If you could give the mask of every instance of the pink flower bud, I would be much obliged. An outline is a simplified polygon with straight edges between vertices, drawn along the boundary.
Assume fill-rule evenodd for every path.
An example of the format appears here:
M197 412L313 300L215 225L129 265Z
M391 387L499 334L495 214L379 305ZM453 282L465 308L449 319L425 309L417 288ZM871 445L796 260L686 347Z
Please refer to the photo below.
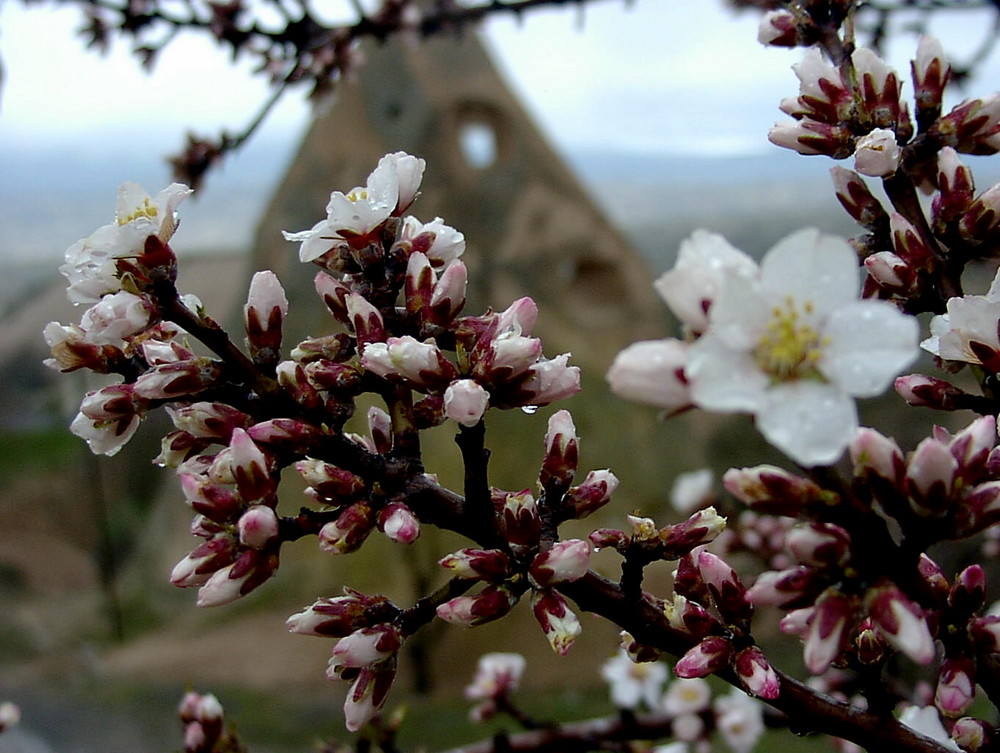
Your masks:
M723 475L723 484L727 491L759 512L780 515L797 516L804 506L823 497L824 491L811 481L774 466L761 465L752 468L730 469Z
M818 566L844 564L850 543L850 536L846 530L835 524L812 522L794 527L786 534L785 543L789 552L802 564Z
M793 14L786 10L769 10L762 17L758 29L758 40L761 44L782 47L795 47L798 43L798 38L796 18Z
M803 658L807 669L812 675L819 675L825 672L833 661L839 656L846 642L849 628L853 625L857 606L855 600L830 587L817 600L809 622L803 636L804 646Z
M545 589L532 594L532 606L533 612L553 650L560 656L565 655L569 650L582 629L579 621L575 614L569 609L566 599L556 591L549 589Z
M460 379L451 383L445 391L444 396L444 408L446 416L463 426L470 427L475 426L482 418L489 403L490 393L478 383L471 379Z
M609 470L600 470L590 471L582 483L569 489L563 498L563 505L569 512L572 518L581 519L586 517L608 503L619 484L619 479Z
M457 597L437 607L436 612L440 618L450 623L466 627L474 627L502 617L508 613L519 598L506 585L488 585L476 595Z
M754 608L746 597L747 591L735 570L719 556L707 551L699 551L697 557L697 568L711 595L716 607L726 621L732 621L749 618Z
M221 364L208 358L195 358L188 360L164 364L154 367L138 378L134 384L134 395L147 400L160 400L198 393L215 385L222 373Z
M358 349L362 351L364 346L374 342L380 342L385 340L386 334L381 314L371 303L360 294L352 292L346 296L345 301L348 319L354 330L358 343Z
M964 751L977 752L996 738L992 726L982 720L971 717L964 717L955 721L951 731L951 739Z
M606 376L609 386L615 394L624 399L659 406L671 412L678 411L691 404L689 387L684 372L688 359L688 344L679 340L665 339L633 343L617 354Z
M241 543L251 548L262 549L278 538L279 530L279 520L273 509L265 505L255 505L240 517L238 524L239 535Z
M961 162L957 152L952 147L943 147L938 155L938 192L933 201L932 207L935 224L939 226L948 224L959 218L969 209L974 197L975 185L971 170Z
M899 165L902 151L897 143L895 133L891 130L883 128L878 128L857 140L854 154L855 168L859 173L867 176L884 178L894 174Z
M510 558L503 551L495 549L484 549L466 548L450 554L439 560L439 564L452 572L454 576L461 578L488 580L500 580L510 575Z
M703 607L697 603L688 599L680 594L675 593L670 601L664 605L664 611L669 623L672 628L692 637L701 638L705 636L719 625L718 620L714 617Z
M810 568L801 566L780 571L766 571L760 574L752 586L747 590L746 599L753 604L759 606L775 606L787 609L810 603L821 588L816 571Z
M249 416L241 411L222 403L198 402L190 405L167 409L176 428L199 438L218 439L228 443L234 428L246 429L250 424L251 420Z
M888 215L880 202L871 192L866 182L856 173L839 166L833 166L830 171L834 184L838 200L848 213L862 226L869 229L884 227L888 221Z
M494 504L500 503L499 507L507 540L513 544L522 545L532 545L537 543L541 528L541 521L536 501L526 488L519 493L505 492L494 492L495 496Z
M529 576L535 585L544 588L578 580L588 573L591 549L591 543L576 538L557 542L549 549L536 555L529 568Z
M948 597L949 606L959 614L971 615L980 610L985 605L986 583L985 573L982 566L978 564L974 564L967 567L957 576Z
M827 124L808 119L794 121L778 122L770 129L767 136L769 141L777 146L790 149L804 155L813 155L824 154L835 159L843 159L853 154L855 140L849 129L842 126Z
M940 40L923 34L919 40L915 59L911 62L912 79L917 107L918 124L929 126L939 115L944 90L950 78L951 67L945 56Z
M896 391L909 405L917 407L927 407L940 410L957 410L961 399L967 397L967 393L948 382L944 380L920 374L911 374L898 377L895 381L894 386Z
M911 503L917 513L923 515L938 516L944 514L949 506L953 483L958 469L958 464L947 445L932 438L925 438L916 448L909 460L906 474L909 484Z
M404 637L397 627L387 624L382 624L357 630L339 640L333 649L330 666L337 675L341 668L358 668L365 667L384 660L396 653L403 643Z
M685 678L705 677L728 665L732 652L732 645L728 639L720 636L709 636L685 653L678 661L674 668L674 672L678 677Z
M466 302L466 294L468 282L468 272L466 266L463 262L457 260L450 263L434 285L427 312L428 319L432 322L443 326L449 324L461 312Z
M346 554L357 550L365 541L375 526L374 516L370 505L366 502L362 501L349 506L343 510L337 519L324 525L320 530L318 535L320 550L334 554Z
M391 502L379 511L378 518L378 525L385 535L391 540L398 543L409 544L416 540L420 534L420 525L419 521L410 509L405 504L398 502Z
M347 305L347 297L352 294L351 289L338 279L324 272L317 272L314 281L315 289L327 307L339 322L346 323L350 322Z
M545 441L545 454L539 476L539 483L543 486L554 483L566 486L572 482L577 468L579 452L579 442L571 414L565 410L560 410L550 416Z
M975 677L976 669L975 664L970 658L963 656L945 658L941 665L936 686L934 701L939 711L944 715L952 718L961 716L969 709L975 698Z
M571 397L581 390L579 366L568 366L569 354L562 354L552 359L540 359L529 368L519 386L523 394L523 405L542 406Z
M868 591L866 598L868 613L888 643L917 663L928 664L934 659L935 653L934 641L923 613L919 606L908 599L897 587L889 582Z
M362 668L348 692L344 705L345 727L352 732L357 732L366 724L373 719L384 704L395 678L396 668L394 661L388 661Z
M430 342L421 342L410 336L399 337L391 337L385 342L372 343L365 346L361 361L363 367L385 378L405 379L419 389L442 389L457 377L457 371L436 345Z
M191 587L204 585L215 572L231 564L235 557L235 542L227 535L213 538L201 544L185 556L173 569L170 576L170 580L173 585L180 587Z
M751 646L737 653L734 662L734 668L745 688L751 695L766 699L772 699L777 698L780 692L780 683L776 673L760 649L756 646Z
M894 485L899 484L905 471L905 464L902 452L894 440L884 436L873 429L862 427L856 433L849 446L849 454L854 466L854 475L859 476L871 474Z
M276 487L276 480L271 477L268 458L245 430L236 427L232 433L229 446L231 451L231 468L241 498L245 501L258 500L272 493Z
M525 336L529 335L533 329L537 319L538 311L537 304L529 297L524 297L515 301L504 311L499 314L497 320L497 333L512 331Z
M917 269L897 254L887 251L881 251L864 258L864 266L871 280L883 290L904 295L914 290L917 280Z
M295 468L302 478L308 484L316 491L318 495L335 504L342 504L361 496L365 491L367 486L364 480L350 472L336 467L315 459L307 458L296 463Z
M244 320L251 356L264 362L275 363L279 360L283 321L288 311L288 302L283 289L276 275L270 271L259 271L252 277L247 302L244 307Z
M714 540L726 529L726 518L718 515L714 507L710 506L694 513L685 521L677 525L669 526L659 534L664 551L664 556L669 559L677 558L690 552L697 547L707 544Z
M890 227L895 253L907 263L917 269L927 268L935 258L934 253L919 231L904 217L896 211L890 215Z
M288 618L286 624L290 632L306 635L344 637L372 624L382 618L390 619L398 612L389 600L382 596L371 596L349 589L345 589L345 596L330 598L322 598L303 611Z

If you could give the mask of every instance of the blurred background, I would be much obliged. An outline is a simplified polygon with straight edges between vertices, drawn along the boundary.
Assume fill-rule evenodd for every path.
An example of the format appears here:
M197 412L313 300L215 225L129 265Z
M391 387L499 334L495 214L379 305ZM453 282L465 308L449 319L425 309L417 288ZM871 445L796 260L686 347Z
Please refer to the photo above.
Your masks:
M621 526L626 512L674 520L667 493L679 471L781 461L755 440L748 420L690 414L662 423L651 409L624 405L609 395L602 378L615 353L630 341L676 333L649 283L671 264L681 239L706 226L755 256L802 225L851 236L855 229L832 195L826 158L803 158L772 146L765 140L781 99L798 91L791 67L801 53L761 47L756 40L757 16L716 2L638 0L532 12L519 21L497 17L463 39L366 49L367 66L318 112L292 91L247 146L209 175L198 196L181 207L182 226L173 243L181 258L181 290L197 293L221 321L235 321L253 270L274 267L288 287L293 309L286 344L329 326L309 291L309 273L278 231L305 229L321 218L329 191L361 184L380 154L402 148L429 159L423 195L413 210L424 219L439 215L468 236L470 267L481 279L470 295L470 314L529 293L541 303L539 329L549 355L571 350L584 369L586 392L569 403L583 439L582 471L610 466L624 481L613 505L575 535L602 525ZM323 678L330 641L286 634L283 620L320 596L337 596L342 585L388 595L406 605L440 580L434 561L462 543L430 530L405 554L374 538L361 553L341 560L317 553L307 540L285 548L279 577L237 604L207 611L194 608L194 593L169 587L167 574L192 546L186 506L171 474L150 466L166 424L151 419L119 457L95 458L66 430L84 390L96 386L80 373L61 377L40 365L47 352L40 331L48 320L77 321L56 268L66 247L112 218L118 184L133 179L154 193L170 180L164 156L179 150L185 133L243 127L267 94L264 85L204 40L176 39L151 74L143 73L123 43L102 56L81 49L79 10L54 4L1 1L0 34L3 75L0 128L0 469L0 697L21 704L25 722L0 740L0 751L170 751L182 748L174 707L187 688L216 692L255 753L311 750L320 739L345 738L340 712L344 688ZM524 690L538 714L572 718L612 713L597 668L616 648L615 631L584 617L584 634L567 661L554 658L526 609L517 618L471 631L433 630L406 662L389 708L409 703L411 720L401 742L442 747L487 736L487 729L469 726L461 693L482 650L518 650L531 657ZM517 490L533 483L548 411L491 416L494 485ZM937 15L932 28L959 58L970 51L969 30L989 27L990 12ZM451 435L439 430L428 440L428 467L457 483L460 476ZM906 79L915 39L902 15L886 54ZM979 65L967 94L987 94L1000 78L1000 59L992 54ZM980 190L1000 178L991 160L972 159ZM303 498L291 487L284 509L295 510ZM596 565L614 576L616 561L602 555ZM866 406L869 420L890 407ZM895 436L907 447L906 427Z

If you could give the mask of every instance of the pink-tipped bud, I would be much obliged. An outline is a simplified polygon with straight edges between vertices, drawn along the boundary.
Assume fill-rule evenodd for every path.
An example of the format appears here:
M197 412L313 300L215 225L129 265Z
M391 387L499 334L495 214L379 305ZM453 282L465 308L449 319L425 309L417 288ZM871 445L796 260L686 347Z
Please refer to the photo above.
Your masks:
M541 520L536 501L527 489L517 493L507 492L495 492L496 498L494 504L498 502L507 540L513 544L522 545L531 545L537 543L541 529Z
M816 571L811 568L800 566L780 571L766 571L760 574L752 586L747 590L746 599L756 606L775 606L788 609L809 604L822 587Z
M351 289L338 279L324 272L318 272L314 279L315 289L327 307L339 322L350 323L350 318L348 314L347 299L352 293Z
M889 644L919 664L928 664L934 659L935 653L934 641L921 608L909 599L894 584L887 583L869 590L866 600L869 615Z
M508 613L517 601L517 597L512 590L503 584L487 586L476 595L457 597L437 607L436 611L439 618L451 623L466 627L474 627L502 617Z
M843 159L851 155L855 148L855 138L848 128L805 118L801 120L789 121L775 123L767 134L768 140L777 146L794 150L803 155L826 155L836 159Z
M927 407L940 410L955 410L959 408L963 399L968 397L967 393L947 381L921 374L911 374L898 377L895 381L894 386L896 391L909 405L917 407Z
M786 534L785 544L789 552L800 564L819 566L843 564L847 556L850 543L850 536L846 530L835 524L812 522L795 526Z
M975 680L976 668L973 660L965 656L945 657L940 667L934 699L934 703L943 715L953 718L963 716L972 704L975 698Z
M892 235L893 248L896 254L907 263L917 269L927 268L934 260L935 256L933 250L914 226L902 215L894 211L890 216L890 228Z
M874 476L895 486L901 483L906 467L902 451L894 440L885 436L870 428L862 427L856 433L849 446L849 454L854 466L854 476Z
M490 394L486 389L472 379L460 379L451 383L444 392L444 410L447 417L463 426L472 427L479 423L489 404Z
M396 653L403 643L404 637L398 628L387 623L357 630L339 640L333 649L329 665L338 675L341 668L361 668L384 660Z
M189 360L170 363L157 366L140 376L134 384L133 391L134 395L145 400L160 400L195 394L214 386L221 376L222 370L219 363L209 358L194 358Z
M932 203L933 216L936 228L942 228L963 215L969 208L974 198L975 186L972 172L960 159L956 150L950 147L943 147L938 155L938 192Z
M674 668L674 672L677 677L686 678L705 677L728 665L732 654L732 645L729 639L719 636L710 636L705 638L695 646L686 652L678 661Z
M255 505L242 515L238 522L239 537L242 544L255 549L263 549L277 539L279 534L279 520L273 509L265 505Z
M500 580L506 578L510 573L510 558L502 550L466 548L445 556L439 561L440 565L450 571L455 577L482 580Z
M588 541L577 539L570 539L557 542L549 549L536 555L529 568L529 577L537 587L544 588L578 580L588 573L590 557L592 547Z
M918 279L917 270L914 266L895 253L888 251L879 251L865 258L863 263L870 279L883 290L893 293L904 295L914 291Z
M468 272L466 266L463 262L456 260L449 264L440 276L434 285L426 315L427 319L431 322L443 326L449 325L465 306L468 281Z
M753 611L753 607L746 597L746 589L735 570L719 556L707 551L699 551L697 557L697 567L702 579L707 586L717 609L728 622L749 618Z
M917 108L917 119L922 131L932 123L939 116L944 90L951 76L951 67L945 56L941 43L934 37L923 35L919 40L915 59L911 63L912 78Z
M391 502L379 511L378 518L378 526L389 539L397 543L410 544L420 536L420 523L409 507L400 502Z
M709 506L692 514L689 518L681 523L663 529L658 533L663 547L663 554L665 559L677 559L698 547L709 543L717 538L726 528L726 518L717 514L714 506Z
M779 47L795 47L798 43L798 25L795 15L786 10L769 10L762 16L758 28L758 40L761 44Z
M376 342L383 342L386 338L386 333L381 314L369 301L360 294L352 292L346 296L345 302L348 320L354 330L359 350L363 350L364 346Z
M911 505L918 514L926 516L939 516L946 513L950 505L953 485L958 469L958 464L947 445L929 436L919 444L909 460L906 474L910 493Z
M545 589L532 594L532 607L534 615L554 651L561 656L567 653L582 629L579 620L570 608L565 598L555 590Z
M982 566L978 564L967 566L956 578L948 598L949 606L957 613L970 616L980 610L985 605L986 585L986 577Z
M394 680L396 672L395 661L390 660L362 668L348 691L344 706L345 727L352 732L357 732L373 719L385 702Z
M976 753L987 745L991 746L996 737L993 727L983 720L971 717L964 717L955 721L951 731L951 739L964 751Z
M853 624L857 606L856 601L830 587L816 601L810 621L803 635L804 646L803 657L807 670L814 675L819 675L825 672L833 661L838 657L846 642L848 630Z
M180 587L191 587L204 585L215 572L231 564L236 556L235 541L228 535L220 535L201 544L193 550L173 568L170 577L171 584Z
M608 469L589 471L582 483L569 489L563 498L563 506L568 512L571 518L578 519L585 518L608 503L619 484L619 478Z
M362 501L354 504L343 510L337 519L324 525L320 530L318 535L320 550L334 554L343 554L355 551L363 544L375 526L374 516L371 506L366 502Z
M456 369L433 342L421 342L410 336L391 337L384 342L371 343L364 347L361 363L364 368L386 379L405 380L418 389L436 390L442 389L457 377Z
M307 458L296 463L295 468L306 483L315 490L320 497L333 503L340 504L350 501L364 493L366 486L364 480L350 472L336 467L315 459Z
M834 184L837 197L841 204L850 215L862 226L869 229L884 228L888 222L888 215L879 200L872 194L865 181L857 173L839 166L834 166L830 171Z
M275 363L279 360L282 332L282 325L288 311L288 302L283 289L276 275L270 271L262 271L254 274L250 285L247 302L244 307L244 320L251 356L257 361L267 363Z
M321 598L303 611L289 617L286 623L289 631L298 634L335 637L342 638L362 628L370 626L381 619L390 619L398 611L385 596L371 596L349 589L345 589L345 596L330 598Z
M824 494L823 490L813 482L777 467L768 465L762 465L751 468L731 469L723 475L723 486L738 499L760 512L779 515L797 516L805 505L823 498Z
M539 476L539 483L543 486L554 483L564 486L571 484L576 472L579 454L579 442L571 414L566 410L560 410L550 416L544 442L545 452Z
M270 473L268 457L244 429L235 428L232 434L229 445L231 453L230 458L232 472L239 494L244 501L251 501L261 499L274 491L277 483Z
M745 688L751 695L766 699L773 699L778 697L780 693L780 684L777 674L758 646L751 646L737 653L733 665L735 670Z

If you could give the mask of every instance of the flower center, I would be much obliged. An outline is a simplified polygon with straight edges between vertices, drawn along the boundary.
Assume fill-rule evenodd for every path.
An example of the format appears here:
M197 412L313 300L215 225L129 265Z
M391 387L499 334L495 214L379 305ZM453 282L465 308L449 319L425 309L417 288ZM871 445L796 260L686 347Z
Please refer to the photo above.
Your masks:
M816 375L816 367L828 340L808 323L814 310L810 301L799 307L791 296L771 310L771 318L764 333L753 352L754 357L761 369L776 381L790 381Z
M150 198L146 198L141 205L136 208L128 216L119 217L117 221L119 225L123 226L141 217L145 217L151 219L155 219L158 215L158 208Z

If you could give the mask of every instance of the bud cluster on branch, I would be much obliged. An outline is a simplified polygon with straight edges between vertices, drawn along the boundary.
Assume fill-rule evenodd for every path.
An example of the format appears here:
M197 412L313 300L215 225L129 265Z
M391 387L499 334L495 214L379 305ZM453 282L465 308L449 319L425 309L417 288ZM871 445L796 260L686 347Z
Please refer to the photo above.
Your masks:
M736 753L750 753L767 724L833 737L839 750L988 753L998 749L1000 623L986 562L966 561L995 546L1000 515L1000 394L1000 272L985 295L963 295L967 269L1000 256L1000 185L979 192L962 157L1000 151L1000 95L970 98L947 110L942 104L951 69L939 42L922 37L912 64L913 106L903 96L903 77L852 37L853 2L767 3L762 42L809 47L795 69L800 92L780 105L791 120L775 125L770 140L800 153L853 160L854 169L833 167L834 191L863 233L849 242L808 228L788 236L757 261L713 233L697 230L654 286L682 325L679 337L637 343L620 352L606 375L614 393L674 413L691 410L751 414L761 435L795 465L732 468L721 477L727 498L714 494L710 474L680 476L672 497L683 519L670 523L633 513L614 526L567 538L560 529L609 505L620 481L609 469L580 470L580 436L567 409L552 411L538 443L537 463L512 490L491 484L485 424L491 411L521 408L530 423L536 410L579 393L581 375L568 354L548 355L535 331L539 307L526 297L501 310L466 314L465 236L439 218L426 223L409 214L419 195L425 160L397 151L382 158L363 186L331 193L326 214L309 230L286 232L303 262L316 265L315 292L329 316L330 332L292 345L282 339L290 302L273 272L258 271L250 283L239 341L222 329L203 302L179 292L173 242L187 186L175 183L154 198L132 183L121 188L115 220L69 248L64 266L70 300L87 307L77 324L50 323L45 329L53 369L107 374L109 384L85 395L71 427L98 454L116 454L151 412L164 407L173 425L155 462L175 472L199 541L169 576L176 586L196 588L199 606L222 606L266 585L279 571L283 547L311 538L329 555L350 555L379 534L401 546L422 546L427 525L460 534L466 545L436 554L438 578L408 605L343 585L288 618L287 629L331 641L327 677L349 683L343 714L346 729L392 752L401 717L383 713L407 642L437 620L468 628L506 618L524 600L554 653L570 653L588 611L621 629L621 651L601 667L619 716L569 724L534 718L514 700L526 663L520 655L489 653L466 692L478 721L505 714L523 729L465 750L621 750L638 741L670 741L660 752L706 751L716 738ZM979 414L959 417L957 430L933 426L913 449L860 422L854 399L876 397L893 385L906 404ZM180 706L187 752L243 751L214 696L191 693ZM464 465L462 489L444 487L422 451L422 432L450 425ZM801 644L801 666L781 667L760 626L764 617ZM942 376L902 375L922 349L935 357ZM668 592L650 587L646 569L663 561L675 569ZM592 552L604 549L621 564L617 580L592 570ZM306 487L298 501L283 500L282 474L296 474ZM952 376L967 366L970 378L956 385ZM362 397L370 408L352 422ZM723 695L709 676L733 687Z

